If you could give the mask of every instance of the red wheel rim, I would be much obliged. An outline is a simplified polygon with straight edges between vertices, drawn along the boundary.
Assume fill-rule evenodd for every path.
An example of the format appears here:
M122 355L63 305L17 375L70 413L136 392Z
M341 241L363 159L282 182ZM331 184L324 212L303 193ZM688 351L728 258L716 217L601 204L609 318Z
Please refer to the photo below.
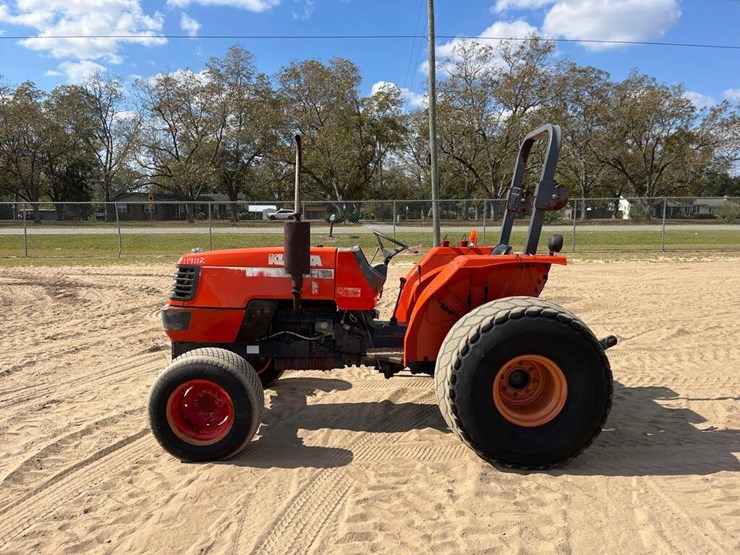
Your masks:
M166 410L168 424L178 438L192 445L211 445L223 439L229 432L234 424L235 410L231 398L225 389L212 381L200 379L186 381L181 384L173 391L168 400Z

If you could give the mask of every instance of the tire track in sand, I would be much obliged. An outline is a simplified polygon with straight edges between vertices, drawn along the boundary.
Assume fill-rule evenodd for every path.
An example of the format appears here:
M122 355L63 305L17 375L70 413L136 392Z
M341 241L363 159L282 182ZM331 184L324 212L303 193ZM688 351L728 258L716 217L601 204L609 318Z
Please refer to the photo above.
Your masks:
M253 553L278 554L289 553L293 554L308 553L332 520L345 500L353 484L353 480L343 468L332 468L327 470L318 470L306 479L308 483L286 502L283 508L266 528L254 547L246 550ZM411 409L399 408L384 416L371 433L364 433L346 447L353 452L353 459L362 460L371 455L379 447L400 441L404 433L390 433L391 430L410 428L427 418L436 411L435 394L431 391L416 396L409 401L419 404ZM243 512L238 526L236 539L232 551L235 555L246 551L241 548L243 526L247 515Z
M737 552L738 540L725 530L711 526L704 526L698 529L695 523L705 519L698 514L698 509L690 504L676 502L670 495L671 487L667 480L647 476L638 480L651 491L654 508L667 512L672 525L670 528L662 528L661 535L666 542L677 548L675 552L715 554L720 555L729 552ZM669 539L668 535L674 536Z
M150 453L154 442L147 427L100 450L59 472L18 499L12 504L0 509L0 548L23 533L42 517L43 513L54 507L67 503L84 489L92 487L104 479L119 471L125 471L135 461Z
M81 376L77 375L73 378L47 383L36 384L13 389L8 391L5 395L0 396L0 408L13 407L44 397L54 392L63 392L64 396L71 396L87 390L92 386L102 386L140 372L147 372L159 367L163 364L161 352L146 352L130 356L112 363L104 373L98 369Z
M142 407L115 414L93 421L71 432L55 438L30 454L27 454L8 471L0 482L0 486L4 488L5 493L0 503L0 515L11 505L16 502L16 497L24 497L24 495L12 496L9 489L13 486L21 486L31 474L38 482L39 474L53 474L56 478L61 473L55 473L53 469L43 468L47 465L41 462L41 471L37 465L40 461L47 461L51 458L63 458L64 451L81 452L86 452L85 447L79 443L94 442L100 439L100 435L111 434L111 428L130 417L143 416L146 407ZM69 466L60 472L66 472Z

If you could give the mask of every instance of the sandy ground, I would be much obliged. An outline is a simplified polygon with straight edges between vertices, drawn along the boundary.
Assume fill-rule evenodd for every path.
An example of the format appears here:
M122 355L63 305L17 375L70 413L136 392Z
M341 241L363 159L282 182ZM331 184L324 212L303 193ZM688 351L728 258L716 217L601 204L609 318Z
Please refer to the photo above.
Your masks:
M218 464L183 464L162 452L148 431L144 410L149 387L169 358L167 339L160 328L157 311L167 296L173 271L171 266L0 268L0 454L0 551L4 553L423 553L739 553L740 537L740 259L681 262L582 263L554 269L543 296L576 311L599 336L614 332L622 342L609 353L616 381L614 407L604 432L587 452L566 468L548 472L520 473L493 468L476 457L445 429L429 378L402 376L389 380L365 368L333 372L289 372L269 394L260 434L238 458ZM395 300L390 289L383 300L385 308Z

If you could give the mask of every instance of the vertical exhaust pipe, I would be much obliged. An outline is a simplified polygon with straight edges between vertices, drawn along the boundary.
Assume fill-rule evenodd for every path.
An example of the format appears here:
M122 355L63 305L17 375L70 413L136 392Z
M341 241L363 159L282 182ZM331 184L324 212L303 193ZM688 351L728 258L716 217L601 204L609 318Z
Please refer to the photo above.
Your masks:
M285 273L291 275L291 292L293 299L294 310L301 310L301 295L303 280L303 276L310 274L310 223L301 220L301 187L302 151L301 136L296 134L295 139L296 144L295 199L293 219L284 222L284 255Z
M301 190L302 156L302 140L300 135L295 135L296 151L295 165L296 169L295 174L294 212L294 217L295 221L300 221L301 217Z

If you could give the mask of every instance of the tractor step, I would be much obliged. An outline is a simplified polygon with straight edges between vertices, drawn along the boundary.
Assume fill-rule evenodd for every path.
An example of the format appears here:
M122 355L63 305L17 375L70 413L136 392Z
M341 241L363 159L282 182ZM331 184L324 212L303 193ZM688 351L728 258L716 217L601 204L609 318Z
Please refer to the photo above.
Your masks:
M401 365L403 364L403 351L401 350L378 348L374 349L368 349L366 354L368 358L372 358L378 360L379 362L383 362Z
M368 361L373 361L374 365L387 379L391 377L404 369L403 358L403 351L395 349L381 348L367 349L366 357Z

